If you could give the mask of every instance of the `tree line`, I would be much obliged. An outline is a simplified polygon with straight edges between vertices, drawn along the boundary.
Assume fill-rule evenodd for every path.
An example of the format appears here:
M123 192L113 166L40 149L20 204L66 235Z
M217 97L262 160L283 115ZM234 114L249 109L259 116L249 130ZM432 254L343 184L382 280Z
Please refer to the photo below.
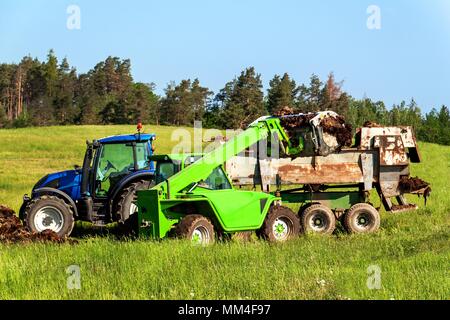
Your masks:
M332 72L324 82L316 75L311 75L308 83L298 84L286 73L282 75L275 75L269 83L269 88L264 93L261 76L252 66L244 70L215 94L196 79L186 79L177 83L173 82L168 84L162 96L157 95L153 84L136 82L132 78L130 60L116 57L108 57L86 73L78 74L75 68L70 66L66 58L59 61L51 49L44 62L26 55L18 64L0 64L0 128L80 124L125 124L134 123L139 120L145 123L184 126L191 126L195 120L202 120L205 127L226 128L241 128L261 116L269 114L276 114L287 107L296 112L308 112L324 110L332 110L344 116L349 123L355 128L367 121L373 121L383 125L413 125L419 140L450 145L450 115L448 107L444 106L424 114L414 100L393 105L389 110L383 101L374 101L370 98L356 99L342 89L343 82L336 81Z

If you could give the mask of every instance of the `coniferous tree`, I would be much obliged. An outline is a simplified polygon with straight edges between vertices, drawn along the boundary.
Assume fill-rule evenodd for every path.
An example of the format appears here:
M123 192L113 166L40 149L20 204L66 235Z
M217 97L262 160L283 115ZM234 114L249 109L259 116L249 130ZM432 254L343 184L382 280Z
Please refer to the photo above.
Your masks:
M342 89L343 81L339 82L335 82L334 74L331 72L328 77L327 81L323 88L320 96L320 100L319 104L321 110L327 110L334 111L339 114L344 116L348 113L349 107L349 101L348 96Z
M331 72L326 82L322 83L318 76L313 74L308 83L296 87L294 81L287 75L273 77L264 100L260 75L252 68L245 69L238 77L231 81L210 101L211 92L206 88L201 86L198 80L184 80L177 84L168 85L165 96L161 98L154 94L154 85L133 82L130 61L114 57L108 57L86 73L80 74L64 59L59 63L54 51L50 50L44 62L26 56L18 63L0 64L0 128L11 127L21 127L31 125L121 123L133 123L139 119L144 122L157 124L161 122L178 125L192 125L194 120L204 120L204 127L233 128L244 127L250 122L262 115L273 113L285 106L295 106L294 110L298 112L333 110L344 116L353 127L358 127L368 120L384 125L409 125L414 127L419 140L450 145L450 117L448 107L442 106L439 110L433 109L424 115L413 98L409 103L404 102L394 105L388 110L382 101L373 101L369 98L355 99L342 89L342 82L336 82Z
M224 121L223 126L227 128L243 128L257 118L267 114L267 111L263 100L264 96L262 89L262 83L260 74L257 74L253 66L241 72L240 76L226 85L222 91L220 96L215 98L221 100L223 104L221 110Z
M317 75L313 74L310 78L309 87L304 84L299 86L298 91L299 93L297 103L297 108L299 112L306 113L311 112L320 111L321 107L321 102L323 90L322 86L323 84Z
M174 82L169 84L165 91L166 95L161 101L161 118L164 123L176 125L192 125L195 120L202 120L208 103L211 92L206 88L201 86L197 78L192 82L189 78L188 80L182 80L177 86Z
M197 120L199 121L203 119L206 111L210 102L209 97L213 94L208 88L200 86L200 83L198 79L195 79L192 84L191 89L191 104L193 111L193 120Z
M281 108L288 107L294 110L295 106L295 100L299 89L297 87L295 81L290 79L289 75L286 72L282 77L275 75L273 79L269 82L269 86L267 100L267 109L270 114L276 114Z
M131 107L130 109L133 120L137 121L138 120L145 123L159 124L160 119L159 104L159 97L153 92L154 88L154 84L135 83L133 87L133 95Z
M439 115L438 113L439 126L441 130L439 138L439 140L431 141L446 145L450 145L450 114L449 109L445 106L443 105L440 110Z
M77 76L75 68L71 68L66 58L64 58L61 63L58 70L58 83L56 87L56 91L54 101L55 115L56 121L60 124L68 124L73 123L75 117L78 112L78 110L74 104L75 88L77 80Z

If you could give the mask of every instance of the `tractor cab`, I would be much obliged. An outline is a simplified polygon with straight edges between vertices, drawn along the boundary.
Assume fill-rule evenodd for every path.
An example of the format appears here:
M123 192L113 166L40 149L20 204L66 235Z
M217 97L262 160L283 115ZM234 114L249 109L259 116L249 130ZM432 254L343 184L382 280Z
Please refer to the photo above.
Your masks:
M155 169L151 156L153 156L155 135L151 134L132 134L107 137L87 143L87 149L82 169L79 206L81 214L86 216L87 221L98 221L106 223L116 221L124 221L135 212L135 207L127 200L125 212L121 205L121 197L129 186L143 188L144 181L149 185L153 182Z
M152 143L155 138L155 135L145 134L138 135L125 135L109 137L98 140L88 144L88 149L92 148L92 151L87 151L88 158L82 168L90 173L82 176L88 179L88 187L81 192L88 193L96 198L107 198L111 192L123 178L132 174L143 170L148 171L154 171L154 163L150 159L154 149ZM94 155L88 155L93 153Z

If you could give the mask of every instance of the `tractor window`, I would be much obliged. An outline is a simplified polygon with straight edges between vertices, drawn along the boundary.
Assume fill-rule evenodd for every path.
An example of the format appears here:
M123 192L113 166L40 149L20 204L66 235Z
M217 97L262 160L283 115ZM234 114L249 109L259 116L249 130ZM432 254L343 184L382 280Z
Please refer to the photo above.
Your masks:
M136 152L137 164L138 170L147 169L148 169L150 165L149 156L150 156L149 151L147 144L148 143L136 143Z
M109 190L113 188L115 184L131 171L134 170L134 163L133 148L132 144L106 144L101 148L98 162L98 166L96 172L96 195L100 197L104 197L108 195Z
M156 183L158 184L166 180L175 174L175 164L172 162L158 162L157 166L156 175Z
M226 176L226 174L221 166L220 166L215 169L207 179L199 184L199 188L200 187L212 190L221 190L230 189L232 188L230 183Z

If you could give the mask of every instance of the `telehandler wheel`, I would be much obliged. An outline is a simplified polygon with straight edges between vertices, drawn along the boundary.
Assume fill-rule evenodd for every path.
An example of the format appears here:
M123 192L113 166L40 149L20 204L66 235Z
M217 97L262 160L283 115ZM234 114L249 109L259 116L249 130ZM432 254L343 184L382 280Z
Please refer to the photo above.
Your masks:
M44 195L31 200L25 209L24 214L24 225L32 232L42 232L45 230L50 230L55 232L60 237L68 237L72 232L74 225L74 218L72 209L65 201L55 196Z
M119 224L118 224L120 235L129 235L133 234L134 227L137 222L137 207L136 205L137 195L136 191L141 190L149 189L153 184L153 182L141 180L130 184L127 188L123 189L118 198L116 206L116 213L118 218Z
M380 225L380 216L378 211L374 207L369 204L365 203L359 203L351 207L344 216L343 220L343 224L348 233L371 233L375 232L379 229Z
M321 204L313 204L302 211L300 215L301 223L304 232L306 233L310 232L313 233L328 234L332 234L335 229L336 225L336 220L333 212L327 207Z
M270 210L266 217L262 227L260 230L260 233L263 238L271 242L280 242L288 240L294 238L298 236L300 231L300 223L297 215L290 209L286 207L280 206L273 206Z
M191 241L195 244L207 245L214 243L215 239L215 233L213 224L211 223L209 219L201 215L192 214L184 217L176 227L175 234L180 238L186 239Z

